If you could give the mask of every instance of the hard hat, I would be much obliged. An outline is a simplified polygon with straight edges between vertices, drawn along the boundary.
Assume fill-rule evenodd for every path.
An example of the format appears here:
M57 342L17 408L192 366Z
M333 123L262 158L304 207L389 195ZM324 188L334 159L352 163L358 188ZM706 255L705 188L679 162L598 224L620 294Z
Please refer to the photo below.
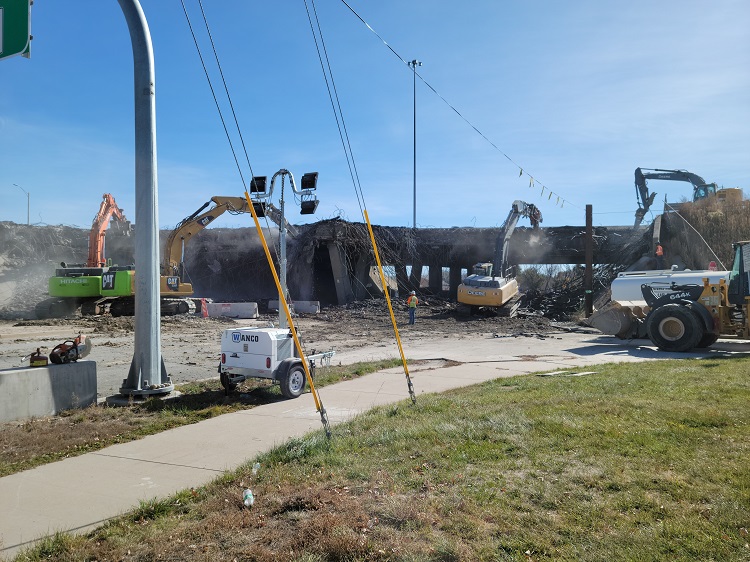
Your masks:
M410 294L411 295L415 295L416 293L415 291L411 291Z

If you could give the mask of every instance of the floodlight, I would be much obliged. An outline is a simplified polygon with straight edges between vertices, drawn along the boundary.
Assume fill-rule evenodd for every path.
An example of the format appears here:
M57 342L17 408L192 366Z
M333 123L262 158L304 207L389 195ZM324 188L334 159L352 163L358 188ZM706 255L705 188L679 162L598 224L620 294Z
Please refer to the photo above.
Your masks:
M267 176L253 176L251 183L250 193L266 193L266 188Z
M258 218L261 218L266 216L266 206L267 204L263 202L253 202L253 206L255 213Z
M315 190L318 176L318 172L313 172L309 173L305 173L302 177L301 180L301 190Z
M301 210L300 214L303 215L314 214L317 208L319 202L317 198L315 199L309 200L301 202Z

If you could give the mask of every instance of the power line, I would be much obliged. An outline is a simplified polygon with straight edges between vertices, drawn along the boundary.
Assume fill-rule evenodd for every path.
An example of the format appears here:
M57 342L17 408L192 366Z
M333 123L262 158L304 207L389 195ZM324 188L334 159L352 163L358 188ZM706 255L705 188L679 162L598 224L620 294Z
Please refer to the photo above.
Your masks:
M323 35L314 0L311 0L315 24L311 15L307 0L304 1L318 56L329 96L346 159L360 209L363 215L366 207L364 196L348 134L338 94L336 89L331 66L324 40ZM322 55L318 40L320 36L320 44L324 50ZM324 54L326 63L322 63Z
M488 143L508 160L513 165L519 170L519 177L525 175L529 177L529 188L537 187L541 187L541 197L547 192L549 201L553 196L556 197L555 203L560 205L561 209L566 204L579 209L582 208L555 192L545 185L537 180L534 176L527 172L491 140L476 126L467 118L416 71L414 71L417 77L436 95L457 115ZM404 64L408 67L409 63L379 34L375 30L346 0L341 0L344 5L375 35L379 38L382 43Z

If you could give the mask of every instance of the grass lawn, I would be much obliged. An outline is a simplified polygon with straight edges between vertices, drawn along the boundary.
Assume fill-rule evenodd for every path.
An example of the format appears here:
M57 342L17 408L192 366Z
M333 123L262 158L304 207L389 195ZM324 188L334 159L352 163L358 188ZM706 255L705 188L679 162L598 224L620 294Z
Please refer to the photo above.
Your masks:
M84 536L58 535L21 554L17 560L260 560L328 561L389 560L409 561L668 560L750 560L750 375L750 359L691 360L599 365L587 377L527 376L504 379L439 395L420 396L415 407L408 401L380 408L334 428L330 441L319 431L276 448L205 487L186 491L164 500L150 502ZM242 491L249 486L257 498L252 509L242 506ZM261 465L256 475L251 468L256 461Z

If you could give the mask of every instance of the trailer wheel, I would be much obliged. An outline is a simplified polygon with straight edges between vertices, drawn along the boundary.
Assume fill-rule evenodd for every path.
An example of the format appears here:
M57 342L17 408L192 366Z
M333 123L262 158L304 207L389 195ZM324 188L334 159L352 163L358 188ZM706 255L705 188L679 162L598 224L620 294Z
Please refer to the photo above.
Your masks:
M238 384L230 382L228 375L224 372L220 372L220 381L225 390L225 395L229 396L229 393L235 390Z
M299 397L303 393L306 382L306 377L304 369L301 364L295 364L289 368L279 381L282 395L287 398L291 399Z
M679 352L689 351L697 346L703 334L703 329L694 313L686 307L678 304L667 304L652 311L648 318L646 327L650 339L658 348L664 351Z

